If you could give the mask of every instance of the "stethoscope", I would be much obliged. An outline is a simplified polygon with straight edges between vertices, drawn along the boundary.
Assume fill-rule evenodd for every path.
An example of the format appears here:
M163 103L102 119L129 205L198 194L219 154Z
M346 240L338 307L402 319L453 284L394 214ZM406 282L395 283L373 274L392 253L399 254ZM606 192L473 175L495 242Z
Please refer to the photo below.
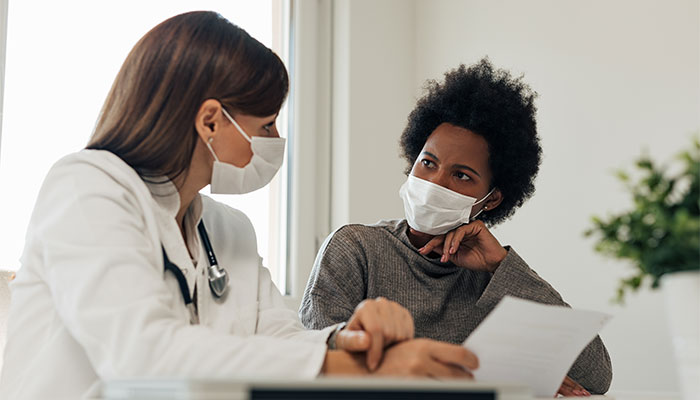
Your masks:
M209 266L207 269L209 285L212 292L217 298L221 297L227 292L229 279L227 271L219 266L213 249L204 225L202 220L198 225L198 230L204 249L206 253ZM190 313L191 317L191 322L198 323L197 313L189 291L189 287L185 277L181 270L173 263L169 259L163 245L162 247L164 262L164 269L173 273L177 280L183 297L184 302Z

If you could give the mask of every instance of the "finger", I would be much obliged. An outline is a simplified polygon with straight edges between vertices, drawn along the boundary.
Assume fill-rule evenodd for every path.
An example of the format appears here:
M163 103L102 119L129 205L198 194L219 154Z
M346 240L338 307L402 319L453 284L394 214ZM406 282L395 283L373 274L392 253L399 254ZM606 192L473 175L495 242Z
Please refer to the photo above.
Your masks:
M468 371L459 366L449 364L445 364L436 360L426 363L426 375L430 377L438 379L443 378L450 378L452 379L457 378L468 379L473 378L473 375Z
M462 241L465 236L466 229L464 229L464 226L459 229L458 229L453 237L450 247L450 254L455 254L460 246L460 245Z
M483 223L482 222L477 220L469 224L465 225L462 226L461 232L463 236L463 238L468 238L466 239L472 238L478 236L479 232L480 232L483 225Z
M567 376L564 380L562 384L559 389L558 394L562 394L564 396L590 396L590 394L585 388L569 377Z
M367 347L366 362L371 371L371 366L376 366L381 358L381 348L384 342L377 337L377 329L381 329L375 318L373 318L373 311L369 310L374 307L373 303L377 300L367 299L358 304L344 331L364 331L369 339L369 343Z
M589 395L591 394L587 392L583 386L582 386L577 382L570 378L571 377L566 376L564 380L564 384L565 384L572 389L575 394L580 396L583 395Z
M370 346L370 336L366 332L359 330L353 330L343 329L336 336L336 345L337 349L345 350L351 352L358 352L367 351Z
M397 342L407 340L413 338L414 330L414 326L412 317L410 316L410 312L398 303L392 301L392 313L395 317L397 322L397 329L396 336L393 341Z
M565 397L571 397L575 396L572 389L573 388L563 385L559 388L557 394L560 394Z
M393 309L399 304L379 296L376 300L377 309L376 314L378 322L382 327L383 345L387 346L397 340L401 326L400 320L398 314L393 313Z
M425 255L429 254L444 241L444 235L439 235L434 237L430 240L430 241L419 250L419 253Z
M370 337L370 343L366 358L367 365L370 371L374 371L380 362L384 346L384 339L383 331L387 325L387 321L384 321L380 314L382 306L386 300L381 297L374 299L366 300L361 303L362 307L358 306L355 313L357 317L360 329L365 331Z
M464 347L448 343L434 341L431 344L430 353L432 357L446 364L454 364L465 368L469 370L474 370L478 368L479 362L476 355Z
M374 371L378 366L381 359L384 346L384 340L383 335L375 330L375 332L370 333L371 338L371 342L369 348L367 352L367 366L370 371Z
M574 389L578 389L576 388L582 389L582 387L572 379L570 377L566 376L563 381L562 385Z
M368 322L368 314L372 314L371 308L375 307L374 306L375 299L365 299L356 306L354 311L347 324L346 329L353 330L365 330L365 323Z
M440 261L444 263L448 261L450 256L449 250L451 245L452 238L454 235L454 231L451 231L446 234L445 239L442 246L443 247L442 252L442 256Z

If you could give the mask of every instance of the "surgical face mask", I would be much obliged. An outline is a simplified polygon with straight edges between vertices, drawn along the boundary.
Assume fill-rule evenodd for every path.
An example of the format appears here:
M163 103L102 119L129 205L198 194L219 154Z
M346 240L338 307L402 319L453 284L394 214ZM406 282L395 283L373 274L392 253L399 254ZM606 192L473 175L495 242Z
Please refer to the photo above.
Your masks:
M219 160L209 142L205 142L212 154L215 160L213 165L211 183L211 193L218 194L242 194L251 192L261 188L270 182L279 169L284 158L286 139L277 137L249 137L226 110L222 108L222 112L230 121L244 138L250 143L253 155L249 163L242 168Z
M444 234L461 225L469 222L478 216L483 209L472 218L470 216L473 206L482 202L492 193L495 188L480 200L469 196L463 195L431 182L409 175L407 180L400 189L400 197L403 199L406 219L410 227L420 232L432 235L439 235Z

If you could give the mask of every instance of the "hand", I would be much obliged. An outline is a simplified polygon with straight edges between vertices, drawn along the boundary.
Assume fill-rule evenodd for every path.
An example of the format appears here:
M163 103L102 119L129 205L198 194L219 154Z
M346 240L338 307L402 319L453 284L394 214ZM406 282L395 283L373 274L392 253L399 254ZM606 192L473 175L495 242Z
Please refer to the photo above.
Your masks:
M455 265L473 270L489 271L493 274L507 254L507 252L481 221L477 220L468 224L460 226L444 235L435 236L426 245L419 249L419 253L425 255L429 254L433 251L441 255L441 262L451 261Z
M579 384L567 376L566 376L562 384L557 393L565 396L590 396L591 394L584 388Z
M365 300L357 306L346 327L336 335L336 346L339 350L343 350L355 352L360 351L367 351L366 362L370 371L375 370L381 361L384 348L392 344L414 338L414 322L410 312L399 304L381 297Z
M474 378L470 371L478 368L478 359L474 354L462 346L426 339L415 339L396 344L387 349L383 361L375 373L379 375L390 376L413 376L439 378Z

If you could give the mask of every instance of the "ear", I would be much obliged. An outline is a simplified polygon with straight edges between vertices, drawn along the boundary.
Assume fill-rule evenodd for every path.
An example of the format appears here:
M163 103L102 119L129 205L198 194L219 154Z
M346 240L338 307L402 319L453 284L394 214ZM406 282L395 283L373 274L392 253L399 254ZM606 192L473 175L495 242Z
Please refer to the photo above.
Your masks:
M503 196L501 192L498 188L496 188L484 203L483 210L485 211L489 211L499 206L503 199Z
M195 127L201 139L207 142L212 138L214 138L222 125L222 120L223 116L221 110L221 105L218 100L212 99L207 99L202 104L194 120Z

